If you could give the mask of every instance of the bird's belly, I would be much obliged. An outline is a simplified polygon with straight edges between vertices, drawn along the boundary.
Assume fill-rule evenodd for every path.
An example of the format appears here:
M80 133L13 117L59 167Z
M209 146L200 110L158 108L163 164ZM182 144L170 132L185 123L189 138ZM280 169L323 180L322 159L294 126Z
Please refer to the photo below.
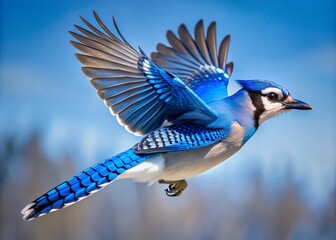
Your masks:
M230 144L227 142L222 141L222 142L212 145L203 148L177 152L173 152L162 154L165 162L165 166L162 172L158 177L165 180L178 180L187 178L192 177L201 173L213 167L226 160L240 149L242 145Z

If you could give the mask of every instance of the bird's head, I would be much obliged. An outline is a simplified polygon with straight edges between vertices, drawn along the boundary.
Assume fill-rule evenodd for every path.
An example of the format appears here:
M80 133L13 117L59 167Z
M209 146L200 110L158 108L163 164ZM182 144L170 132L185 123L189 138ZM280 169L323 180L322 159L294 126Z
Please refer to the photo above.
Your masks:
M252 103L255 108L254 112L255 116L255 120L257 125L274 116L285 112L292 109L305 110L312 110L312 107L308 104L302 101L293 98L287 90L281 86L271 81L263 80L238 80L237 82L247 91Z

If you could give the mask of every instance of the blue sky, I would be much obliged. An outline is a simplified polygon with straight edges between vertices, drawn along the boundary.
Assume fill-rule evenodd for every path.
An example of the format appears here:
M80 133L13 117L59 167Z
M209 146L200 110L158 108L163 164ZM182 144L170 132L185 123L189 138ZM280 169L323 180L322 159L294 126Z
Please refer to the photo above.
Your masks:
M134 47L140 45L148 54L154 50L158 42L166 43L165 34L169 28L176 32L178 24L185 23L192 32L197 21L202 18L207 25L214 19L217 23L218 41L227 34L231 33L231 47L228 58L236 63L232 79L270 79L286 87L294 97L306 101L314 107L314 111L304 112L292 112L263 124L257 133L238 154L221 166L199 177L199 179L209 181L220 181L223 177L235 179L235 187L242 185L249 180L240 174L258 169L264 176L265 184L276 184L280 189L285 180L289 168L295 181L301 185L303 197L314 206L322 206L335 187L336 168L335 164L336 122L335 97L336 89L336 50L335 1L330 0L322 1L268 1L264 0L254 1L241 0L237 1L170 1L166 5L159 1L51 1L16 1L2 0L1 17L0 130L2 134L18 133L23 139L34 131L38 131L43 135L45 151L55 158L65 152L72 152L82 160L77 164L87 166L128 147L140 139L126 134L96 95L88 80L80 71L80 65L73 55L76 51L69 43L70 38L68 30L75 30L72 24L81 24L80 15L93 22L92 10L96 10L100 17L112 28L111 15L115 15L122 33ZM238 85L231 80L230 89L231 93L238 89Z

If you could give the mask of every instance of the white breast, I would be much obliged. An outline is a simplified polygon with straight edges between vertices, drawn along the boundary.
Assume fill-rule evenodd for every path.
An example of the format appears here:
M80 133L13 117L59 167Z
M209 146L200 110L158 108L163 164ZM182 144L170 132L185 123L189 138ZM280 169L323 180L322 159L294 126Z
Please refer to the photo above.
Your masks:
M244 130L242 126L235 122L232 126L232 131L229 137L218 143L203 148L192 150L177 152L165 153L163 155L165 162L165 167L159 177L166 180L178 180L192 177L201 173L215 166L229 158L241 148L244 135Z
M179 180L189 178L199 174L215 166L229 158L241 148L244 135L244 130L242 126L235 122L232 126L232 130L230 136L218 143L212 145L197 149L159 154L157 154L150 159L128 170L117 178L131 178L137 181L144 182L154 182L160 179L169 180Z

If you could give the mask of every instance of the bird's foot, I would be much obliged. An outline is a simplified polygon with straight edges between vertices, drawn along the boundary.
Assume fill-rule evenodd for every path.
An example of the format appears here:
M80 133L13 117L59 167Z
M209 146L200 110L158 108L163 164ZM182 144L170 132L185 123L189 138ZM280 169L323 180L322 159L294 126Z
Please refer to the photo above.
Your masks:
M185 189L186 189L188 184L187 184L186 180L182 180L174 181L164 180L162 179L158 181L158 183L163 184L169 184L167 189L165 189L166 193L167 196L172 197L180 196Z

